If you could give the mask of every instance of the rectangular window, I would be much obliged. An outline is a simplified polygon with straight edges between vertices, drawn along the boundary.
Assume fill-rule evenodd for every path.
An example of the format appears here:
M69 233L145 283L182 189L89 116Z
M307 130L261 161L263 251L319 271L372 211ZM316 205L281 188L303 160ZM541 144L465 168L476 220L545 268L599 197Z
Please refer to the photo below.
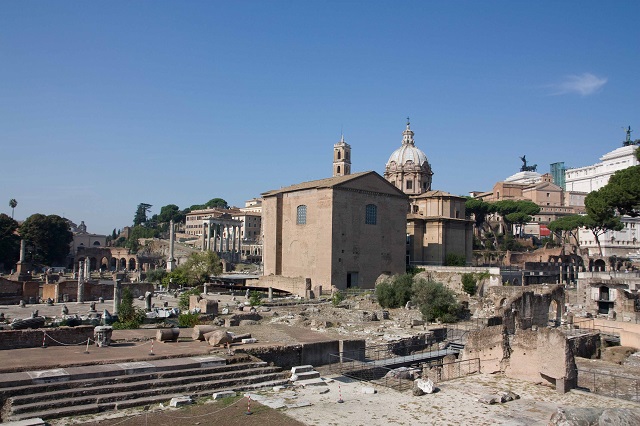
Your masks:
M406 188L409 190L411 190L413 185L413 181L411 180L407 180L406 183Z
M301 205L297 207L297 213L296 224L301 225L302 225L306 224L307 214L307 206L305 205Z
M367 204L366 207L365 220L365 224L376 225L377 223L377 206L373 204Z

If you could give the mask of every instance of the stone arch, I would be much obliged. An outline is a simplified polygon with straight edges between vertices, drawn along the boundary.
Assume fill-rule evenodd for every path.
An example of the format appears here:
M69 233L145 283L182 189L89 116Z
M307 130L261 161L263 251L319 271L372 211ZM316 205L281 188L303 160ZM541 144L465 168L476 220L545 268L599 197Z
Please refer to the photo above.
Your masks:
M593 263L593 272L604 272L606 269L606 264L604 260L602 259L595 259Z
M98 264L98 262L96 258L95 257L91 257L89 258L90 264L90 270L93 271L97 270L98 268L97 262Z
M136 268L136 259L134 258L130 258L128 262L128 269L131 270L135 270Z
M111 271L115 271L119 268L117 268L118 259L113 257L110 259L109 268Z
M110 261L109 257L103 256L100 263L100 269L101 271L105 271L109 269Z
M119 270L125 270L127 266L127 260L125 258L121 258L119 261Z

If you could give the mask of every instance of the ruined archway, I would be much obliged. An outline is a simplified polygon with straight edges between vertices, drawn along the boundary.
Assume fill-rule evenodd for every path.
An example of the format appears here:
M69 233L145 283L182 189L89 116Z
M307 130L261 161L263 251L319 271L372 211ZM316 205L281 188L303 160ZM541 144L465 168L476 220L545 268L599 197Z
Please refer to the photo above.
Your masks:
M126 270L127 264L127 262L125 258L121 258L119 262L119 267L118 269L122 271Z
M604 272L606 269L606 264L604 260L602 259L596 259L593 264L593 272Z
M102 271L104 271L108 270L109 266L109 258L105 257L102 257L100 267L101 272Z
M134 258L130 258L129 261L129 265L128 269L131 270L131 271L136 269L136 260Z
M609 315L609 310L611 306L610 299L610 290L608 286L604 286L599 287L598 304L598 313L600 314Z

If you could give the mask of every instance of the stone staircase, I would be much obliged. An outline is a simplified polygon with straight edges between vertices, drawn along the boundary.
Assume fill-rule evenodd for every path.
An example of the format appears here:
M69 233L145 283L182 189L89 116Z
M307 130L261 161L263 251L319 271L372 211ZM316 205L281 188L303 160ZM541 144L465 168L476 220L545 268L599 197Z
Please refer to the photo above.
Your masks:
M247 358L237 363L227 365L224 359L213 363L209 357L163 360L79 367L23 373L11 373L15 376L21 374L23 378L5 376L0 382L0 401L2 405L1 420L5 422L35 418L50 419L89 414L168 402L173 396L188 395L195 397L210 396L214 393L227 390L244 391L270 386L287 384L287 375L278 367L269 366L264 362L251 361Z

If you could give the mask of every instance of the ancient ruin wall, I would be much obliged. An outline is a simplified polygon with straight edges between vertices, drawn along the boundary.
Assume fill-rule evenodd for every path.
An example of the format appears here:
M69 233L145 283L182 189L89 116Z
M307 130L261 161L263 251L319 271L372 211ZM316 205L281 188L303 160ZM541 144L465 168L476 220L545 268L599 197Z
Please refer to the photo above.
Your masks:
M275 275L270 275L268 276L263 276L255 280L247 280L247 285L265 288L271 287L277 289L287 291L305 298L306 286L305 278L301 277L287 277Z
M61 344L78 344L87 341L88 338L93 338L94 330L94 326L80 326L76 327L65 327L21 330L0 330L0 350L41 347L43 344L43 337L46 331L47 337L45 341L47 346L61 346Z

